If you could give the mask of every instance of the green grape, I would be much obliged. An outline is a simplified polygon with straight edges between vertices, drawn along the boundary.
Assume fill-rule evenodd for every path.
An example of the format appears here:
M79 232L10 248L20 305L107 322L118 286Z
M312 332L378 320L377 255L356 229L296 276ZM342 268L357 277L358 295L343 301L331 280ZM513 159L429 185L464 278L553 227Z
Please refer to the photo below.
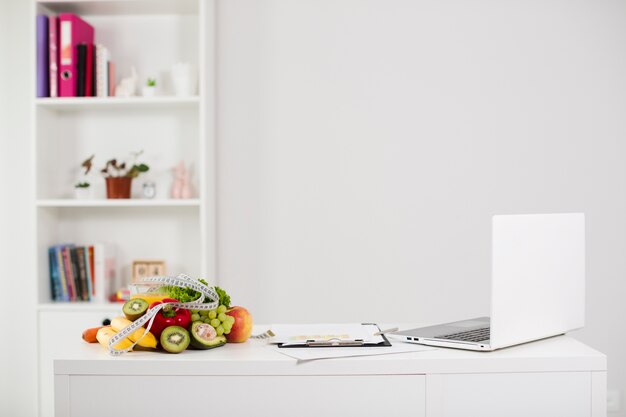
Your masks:
M220 305L217 309L218 314L220 313L224 313L228 310L227 309L224 305Z
M191 314L198 314L200 310L190 310Z
M212 319L210 322L211 326L212 326L217 329L218 325L219 327L221 323L220 322L218 319Z
M196 313L195 313L191 315L191 318L192 322L199 321L200 319L200 315Z
M235 317L227 315L226 320L228 322L232 325L233 325L235 321Z
M224 331L224 334L230 334L231 330L230 328L226 329L225 327Z
M227 321L227 317L229 317L224 313L219 313L218 318L222 323L226 321Z
M220 325L221 326L217 326L215 330L216 330L217 335L219 336L223 334L224 334L224 328Z
M221 324L224 329L225 333L226 333L227 330L230 331L232 327L232 325L227 321Z
M205 317L202 321L205 323L210 324L211 321L212 320L207 317Z
M208 317L212 319L215 319L217 317L217 313L216 310L210 310L208 313Z
M200 310L199 313L200 316L207 316L208 312L207 310Z

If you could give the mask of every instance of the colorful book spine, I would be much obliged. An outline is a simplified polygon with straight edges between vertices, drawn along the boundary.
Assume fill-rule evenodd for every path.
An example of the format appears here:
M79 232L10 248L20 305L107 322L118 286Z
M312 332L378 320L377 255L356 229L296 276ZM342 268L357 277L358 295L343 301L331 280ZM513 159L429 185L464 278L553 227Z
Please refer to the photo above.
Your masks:
M85 76L85 96L90 97L94 95L92 90L93 84L93 77L94 73L93 68L93 57L94 45L89 43L86 47L86 53Z
M115 71L115 66L113 62L109 61L108 64L108 96L113 97L115 96L115 89L116 85L115 82L116 78Z
M82 97L86 96L86 71L87 49L87 44L78 44L77 47L77 67L76 90L76 97Z
M66 282L69 301L76 301L76 292L75 283L71 261L70 247L66 246L61 249L63 260L63 266Z
M75 251L76 257L76 264L80 283L81 295L81 300L85 301L89 301L89 290L87 278L87 267L85 261L85 247L77 247Z
M108 60L109 60L107 48L100 44L96 45L96 93L97 97L104 97L108 96Z
M50 97L58 97L58 38L57 34L58 26L58 21L56 16L51 16L48 18L49 22L49 60L49 83Z
M67 282L65 274L63 258L62 253L62 246L55 246L55 250L57 261L59 276L61 287L62 294L61 301L70 301L70 298L68 290Z
M94 253L94 249L93 245L88 247L89 270L91 282L91 288L90 299L94 299L95 295L96 288L95 281L95 270Z
M37 55L36 64L37 82L36 91L37 97L49 97L49 45L48 38L49 34L48 23L48 17L45 15L38 15L36 18L36 45Z
M59 273L58 266L56 259L56 252L54 247L50 247L48 250L49 259L50 279L51 296L53 301L62 301L62 295L60 285Z
M77 95L78 60L77 51L77 46L82 43L88 44L92 44L94 39L94 32L93 27L76 15L69 13L58 15L59 25L59 69L60 73L59 90L59 96L64 97L73 97Z

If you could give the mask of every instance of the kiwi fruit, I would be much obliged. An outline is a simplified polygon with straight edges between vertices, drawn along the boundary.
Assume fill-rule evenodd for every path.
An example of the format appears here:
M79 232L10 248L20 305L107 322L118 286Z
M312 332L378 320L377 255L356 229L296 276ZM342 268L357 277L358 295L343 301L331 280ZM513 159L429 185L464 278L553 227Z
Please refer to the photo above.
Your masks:
M128 301L124 304L122 309L124 314L128 320L134 321L136 320L145 314L149 307L148 301L140 298L136 298Z
M190 342L190 337L189 333L185 328L178 326L169 326L162 331L160 338L160 343L164 350L171 353L179 353L185 350L189 346Z

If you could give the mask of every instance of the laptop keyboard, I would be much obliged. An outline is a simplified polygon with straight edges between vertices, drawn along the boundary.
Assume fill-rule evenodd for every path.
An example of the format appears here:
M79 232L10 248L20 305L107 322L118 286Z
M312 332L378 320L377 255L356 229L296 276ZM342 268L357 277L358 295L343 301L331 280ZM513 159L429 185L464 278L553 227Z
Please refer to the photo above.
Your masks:
M443 339L464 341L473 342L478 342L488 340L490 339L490 327L481 328L462 332L460 332L446 335L436 336L437 339Z

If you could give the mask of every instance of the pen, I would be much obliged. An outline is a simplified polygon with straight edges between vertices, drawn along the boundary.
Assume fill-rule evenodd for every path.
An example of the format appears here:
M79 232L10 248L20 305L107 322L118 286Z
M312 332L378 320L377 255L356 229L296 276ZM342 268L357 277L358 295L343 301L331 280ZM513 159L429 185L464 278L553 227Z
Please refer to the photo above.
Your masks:
M379 332L374 333L374 336L377 336L398 331L400 329L397 327L393 327L395 328L391 328L379 331Z

